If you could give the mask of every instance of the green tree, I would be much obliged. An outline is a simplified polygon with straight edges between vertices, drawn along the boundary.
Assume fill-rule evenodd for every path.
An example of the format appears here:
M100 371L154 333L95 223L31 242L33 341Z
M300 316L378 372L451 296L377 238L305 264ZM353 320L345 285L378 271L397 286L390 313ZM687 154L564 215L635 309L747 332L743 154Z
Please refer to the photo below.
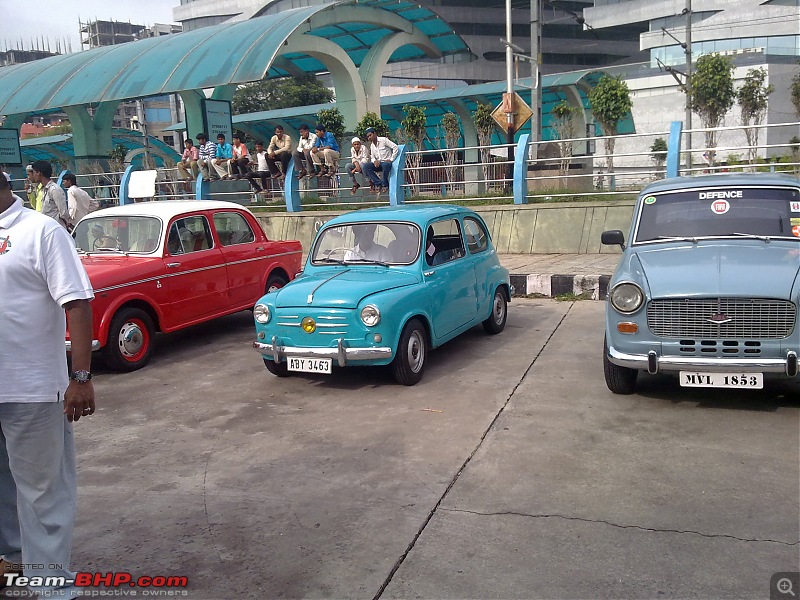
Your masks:
M233 95L232 110L234 115L270 110L318 104L331 102L334 97L333 92L324 86L312 76L300 78L288 77L264 80L240 86Z
M473 116L473 120L476 127L478 139L478 144L480 147L480 157L483 169L484 178L487 182L490 177L490 161L491 157L490 148L492 137L496 125L492 115L493 109L492 105L479 103Z
M800 68L798 71L791 80L790 89L791 100L795 109L796 118L800 119Z
M357 125L355 129L355 134L363 140L366 140L366 129L370 128L374 128L378 136L388 137L389 133L389 126L387 122L379 117L375 112L366 112Z
M759 133L759 126L763 122L766 115L768 104L768 96L775 90L773 85L764 85L767 75L766 69L761 67L748 70L743 85L736 91L736 98L741 110L742 123L745 127L745 131L748 147L749 162L753 164L756 158Z
M444 131L444 140L446 149L444 156L446 168L445 169L450 189L454 189L457 176L457 150L461 136L461 123L459 117L454 113L448 112L443 115L441 122L441 126Z
M707 54L701 56L696 62L691 81L691 109L699 116L703 127L709 129L705 134L705 143L712 166L719 132L714 129L721 125L725 116L733 105L736 97L733 79L733 65L730 58L717 54Z
M341 146L345 130L344 119L338 108L332 108L328 109L322 109L316 115L318 123L324 126L327 131L333 134L337 141Z
M613 158L615 140L612 136L617 135L619 122L630 113L632 106L632 101L629 88L619 75L615 77L604 75L597 84L589 93L589 100L593 113L605 136L604 143L608 173L614 173Z
M402 136L411 146L412 150L423 151L423 145L426 134L427 119L425 106L404 105L403 110L406 116L401 122ZM417 153L408 156L409 170L409 179L414 186L412 195L417 195L417 190L416 185L419 180L419 167L422 161L422 156Z
M550 126L554 140L558 140L557 145L561 159L560 162L559 171L562 176L567 174L573 153L574 147L572 139L576 136L577 118L579 114L579 109L570 105L564 100L554 106L551 112L553 118Z
M657 170L660 172L663 168L666 161L666 153L668 150L668 146L667 142L664 138L660 137L655 139L650 148L651 155L651 159ZM659 178L664 175L661 173L657 173L655 177Z

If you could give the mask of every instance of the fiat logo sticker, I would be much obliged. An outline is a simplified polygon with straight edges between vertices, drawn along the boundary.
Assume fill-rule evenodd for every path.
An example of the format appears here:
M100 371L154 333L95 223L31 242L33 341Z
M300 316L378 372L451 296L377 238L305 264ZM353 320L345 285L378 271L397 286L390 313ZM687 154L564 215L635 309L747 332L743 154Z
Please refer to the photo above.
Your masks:
M730 209L730 203L726 200L719 199L721 200L716 200L711 204L711 209L715 214L720 215L727 213Z

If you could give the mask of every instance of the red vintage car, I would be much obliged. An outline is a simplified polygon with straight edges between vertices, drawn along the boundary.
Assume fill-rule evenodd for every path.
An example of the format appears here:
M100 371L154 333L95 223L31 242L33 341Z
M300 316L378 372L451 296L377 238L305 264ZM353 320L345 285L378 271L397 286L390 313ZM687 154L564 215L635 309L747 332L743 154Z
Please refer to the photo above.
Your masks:
M93 312L93 349L101 351L108 366L118 371L132 371L143 367L151 358L155 332L170 332L252 307L264 293L285 286L300 270L302 251L300 241L270 241L250 211L235 203L216 201L157 201L104 209L89 214L78 223L73 233L77 248L94 289L95 297L91 304ZM66 350L72 348L67 331Z

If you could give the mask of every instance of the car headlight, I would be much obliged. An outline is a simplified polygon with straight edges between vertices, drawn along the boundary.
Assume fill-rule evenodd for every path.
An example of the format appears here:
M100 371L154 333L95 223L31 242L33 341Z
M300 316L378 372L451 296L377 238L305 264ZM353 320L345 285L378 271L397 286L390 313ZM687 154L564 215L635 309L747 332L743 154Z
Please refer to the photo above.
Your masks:
M380 321L380 311L376 306L372 305L367 305L362 309L360 314L362 322L367 326L370 327L376 326Z
M265 324L269 322L271 318L271 312L268 306L260 303L254 306L254 315L255 319L258 323Z
M610 297L611 302L614 308L621 313L628 314L637 311L642 305L644 298L644 293L640 287L632 283L620 283L611 290Z

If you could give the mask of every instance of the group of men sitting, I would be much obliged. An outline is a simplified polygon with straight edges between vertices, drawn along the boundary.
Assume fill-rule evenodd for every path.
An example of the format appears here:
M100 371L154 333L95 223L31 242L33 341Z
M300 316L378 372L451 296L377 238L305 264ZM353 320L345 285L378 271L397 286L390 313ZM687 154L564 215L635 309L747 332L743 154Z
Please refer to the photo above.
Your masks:
M247 179L256 193L266 192L269 179L284 180L288 171L290 161L294 161L295 176L299 179L315 177L331 177L337 175L340 149L335 137L320 124L315 126L315 132L311 133L309 126L304 124L299 127L300 138L296 147L292 150L292 140L280 125L275 127L275 133L265 149L262 141L255 142L255 151L252 155L239 135L233 135L233 144L226 143L224 134L217 135L217 143L210 141L206 133L196 134L197 146L189 138L184 141L184 152L177 166L180 177L188 188L189 182L202 172L204 179ZM347 172L353 184L350 194L354 194L361 187L355 175L361 173L373 193L379 194L388 191L388 180L392 164L398 153L398 146L386 137L379 136L373 127L365 131L367 141L365 145L359 137L352 138L351 162L347 164Z

